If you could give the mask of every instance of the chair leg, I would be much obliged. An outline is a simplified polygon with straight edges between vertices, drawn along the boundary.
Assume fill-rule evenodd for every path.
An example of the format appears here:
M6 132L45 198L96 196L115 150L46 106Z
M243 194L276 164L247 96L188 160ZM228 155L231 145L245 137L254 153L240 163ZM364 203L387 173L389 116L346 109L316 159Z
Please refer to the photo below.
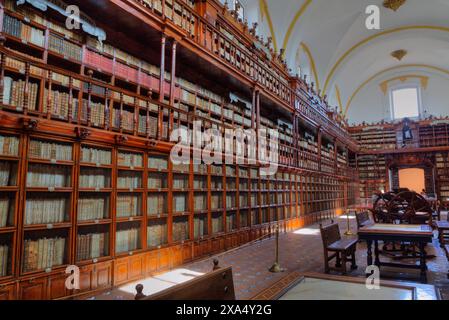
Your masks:
M329 274L330 272L329 259L328 254L326 251L324 254L325 271L326 274Z
M352 270L356 270L358 267L356 263L356 248L354 248L352 249L351 260L351 266Z
M342 252L341 255L342 253L342 267L341 265L342 274L345 275L347 274L347 257L346 252Z
M341 260L340 252L337 252L336 255L336 262L335 267L337 268L341 268L342 265Z

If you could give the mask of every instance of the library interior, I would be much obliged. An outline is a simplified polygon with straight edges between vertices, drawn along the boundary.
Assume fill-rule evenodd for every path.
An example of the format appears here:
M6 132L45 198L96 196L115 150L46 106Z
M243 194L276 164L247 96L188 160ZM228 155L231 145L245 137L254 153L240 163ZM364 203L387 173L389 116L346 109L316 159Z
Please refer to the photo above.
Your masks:
M431 0L0 0L0 300L445 300L449 298L449 1Z

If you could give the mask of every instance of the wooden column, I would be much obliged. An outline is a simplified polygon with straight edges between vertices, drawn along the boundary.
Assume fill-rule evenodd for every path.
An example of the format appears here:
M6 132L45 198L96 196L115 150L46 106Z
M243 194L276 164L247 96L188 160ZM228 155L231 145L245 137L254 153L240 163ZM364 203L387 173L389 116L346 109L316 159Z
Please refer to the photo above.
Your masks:
M166 40L166 36L164 35L162 35L161 42L161 53L160 72L160 85L159 92L160 90L159 101L162 102L163 102L164 98L164 94L165 74L165 56Z
M173 40L172 48L171 67L171 74L170 93L170 106L174 106L175 97L174 96L175 92L176 78L176 59L177 45L177 41Z
M318 131L317 143L318 163L318 171L321 171L321 153L322 137L322 133L320 125L317 129Z

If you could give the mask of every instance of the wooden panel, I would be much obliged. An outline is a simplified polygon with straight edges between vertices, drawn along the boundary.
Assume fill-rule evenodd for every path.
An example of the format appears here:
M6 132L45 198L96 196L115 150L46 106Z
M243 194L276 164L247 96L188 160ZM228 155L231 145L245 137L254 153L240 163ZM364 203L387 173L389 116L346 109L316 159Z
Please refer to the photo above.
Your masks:
M89 266L85 266L80 268L80 291L89 291L94 289L93 278L93 268L90 264Z
M171 259L170 267L173 268L182 265L183 257L182 246L174 246L176 247L172 247L170 251L170 261Z
M9 284L5 285L0 285L0 301L9 300L13 300L17 297L15 297L16 293L16 285L14 284Z
M129 265L128 280L134 279L138 279L138 278L143 276L144 274L144 255L140 255L138 256L134 256L129 258Z
M183 258L183 263L186 263L192 260L193 258L193 243L188 243L190 244L184 244L183 246L183 250L182 255L183 253L182 260Z
M170 265L170 248L165 248L160 251L159 260L159 270L165 270L169 269Z
M146 274L150 274L156 272L159 268L159 252L157 251L152 251L145 254L145 272Z
M47 278L39 278L41 279L25 280L19 283L19 300L43 300L47 299Z
M70 295L71 291L66 288L65 282L67 278L70 276L65 274L60 274L52 276L48 279L48 298L51 299L56 299L61 298L65 296Z
M112 285L112 262L106 262L95 266L96 272L96 277L95 281L96 289L104 288L113 286Z
M114 273L114 285L119 284L127 281L128 279L128 262L127 258L123 258L125 259L120 259L115 262Z

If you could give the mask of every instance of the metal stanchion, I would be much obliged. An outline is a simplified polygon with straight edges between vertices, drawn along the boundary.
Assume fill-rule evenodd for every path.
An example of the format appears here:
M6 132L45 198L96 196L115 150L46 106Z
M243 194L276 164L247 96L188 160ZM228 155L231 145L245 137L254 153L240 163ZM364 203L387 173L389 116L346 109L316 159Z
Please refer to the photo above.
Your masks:
M276 237L275 244L276 242L275 249L275 262L271 268L268 270L273 273L278 273L283 272L286 270L282 268L281 267L279 263L279 225L280 224L276 225Z
M350 211L348 208L346 213L347 225L347 230L344 234L347 236L351 236L355 234L351 231L350 226L350 221L349 217Z

